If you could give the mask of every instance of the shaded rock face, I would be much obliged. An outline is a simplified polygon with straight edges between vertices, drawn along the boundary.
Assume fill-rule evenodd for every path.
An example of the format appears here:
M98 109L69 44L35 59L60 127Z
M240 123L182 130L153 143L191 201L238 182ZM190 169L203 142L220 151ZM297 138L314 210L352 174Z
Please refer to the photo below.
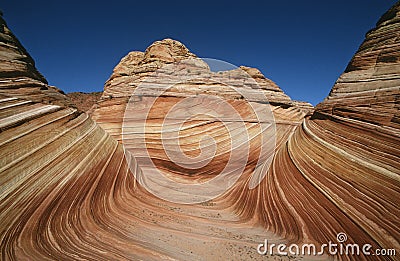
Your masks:
M351 66L340 78L327 99L319 105L312 117L305 116L304 103L279 101L277 105L269 105L276 121L276 148L270 167L255 170L266 175L254 189L248 188L256 167L254 159L261 141L256 134L251 144L254 150L242 175L226 193L212 200L198 204L184 205L162 200L149 193L135 177L149 174L124 157L124 149L117 140L122 127L113 132L111 126L120 122L119 113L127 103L126 88L132 80L156 68L175 63L174 57L193 56L178 44L170 51L171 40L167 40L150 59L151 67L130 66L142 62L146 54L132 53L124 64L125 75L111 77L101 101L97 105L100 124L75 108L65 105L66 97L60 93L56 96L51 92L27 91L10 75L0 78L0 90L17 89L14 93L0 92L0 252L3 260L136 260L178 259L182 260L235 259L253 259L266 260L278 257L258 256L256 247L267 238L270 243L293 242L321 245L330 241L336 244L338 232L347 233L347 243L370 244L372 249L385 248L399 249L400 200L400 129L390 117L398 112L398 105L393 96L381 91L400 87L395 80L400 71L394 59L389 59L392 66L385 66L379 61L376 66L387 71L379 78L365 68ZM368 51L390 48L396 40L394 32L400 31L400 17L397 3L378 23L376 28L367 35ZM186 91L178 88L170 91L156 103L150 122L154 124L146 141L159 161L165 161L163 150L155 140L161 140L157 133L159 118L155 117L177 101L186 97ZM224 129L216 123L206 124L183 126L183 147L196 154L202 132L214 135L217 145L228 145ZM257 70L244 68L261 87L262 93L280 93L272 83L261 76ZM248 117L247 106L252 103L265 104L236 99L230 92L212 95L223 98ZM396 260L396 256L365 256L361 252L361 256L347 255L335 256L340 260ZM163 164L171 177L183 182L193 183L198 180ZM218 167L225 158L223 152L216 161L198 171L206 174ZM368 64L370 55L363 58L361 48L350 64ZM349 72L357 81L338 84ZM246 128L253 136L258 126L249 121ZM205 71L204 63L193 64L192 70ZM370 34L383 31L391 33L370 39ZM352 109L358 113L344 113L335 106ZM232 132L234 138L241 139L243 133ZM42 81L26 76L29 83ZM380 96L368 96L369 91L378 92ZM62 105L45 103L58 100ZM291 260L289 256L278 256L283 260ZM42 103L35 101L39 97L47 102ZM376 107L380 99L388 100ZM383 117L371 116L371 111Z
M28 95L32 101L59 105L64 106L73 106L69 99L60 90L55 87L48 85L46 79L36 70L34 61L8 27L1 15L0 17L0 71L1 83L0 94L11 97L25 97Z
M18 40L9 29L7 25L2 16L0 16L0 50L1 68L0 76L3 78L24 77L28 77L39 81L43 83L47 83L46 79L36 70L34 61L31 56L27 53L25 49Z
M359 120L381 125L399 128L400 118L399 112L400 94L400 80L399 76L400 60L400 32L398 27L399 19L400 5L396 4L378 21L377 27L367 33L366 38L348 65L344 73L339 77L326 100L317 106L317 111L321 113Z

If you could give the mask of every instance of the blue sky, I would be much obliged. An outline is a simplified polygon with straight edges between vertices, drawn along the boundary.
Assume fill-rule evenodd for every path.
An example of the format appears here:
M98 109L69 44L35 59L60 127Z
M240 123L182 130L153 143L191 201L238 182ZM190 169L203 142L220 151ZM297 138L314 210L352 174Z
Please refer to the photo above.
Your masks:
M292 99L310 102L315 105L324 99L363 40L366 32L373 27L381 15L394 4L396 0L298 1L216 1L124 1L120 0L108 1L60 1L4 0L0 6L8 25L35 60L37 67L50 83L67 92L78 91L89 92L102 90L105 82L120 59L132 50L143 50L154 41L169 37L180 41L198 56L223 60L238 66L243 65L259 68L264 75L277 83Z

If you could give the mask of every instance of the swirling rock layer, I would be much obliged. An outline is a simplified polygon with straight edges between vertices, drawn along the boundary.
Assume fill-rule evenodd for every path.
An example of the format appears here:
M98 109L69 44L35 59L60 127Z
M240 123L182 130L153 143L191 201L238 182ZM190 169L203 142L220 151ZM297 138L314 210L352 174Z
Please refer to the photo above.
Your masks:
M239 213L246 219L262 223L269 229L283 237L304 242L322 242L333 241L338 231L348 234L348 242L373 244L375 248L390 248L399 249L399 212L400 173L399 169L400 143L400 130L397 120L399 113L400 68L399 53L400 4L398 3L379 20L376 28L367 33L365 40L349 64L345 72L338 80L327 99L316 107L316 111L311 118L306 118L286 142L279 149L263 183L254 192L242 189L246 185L237 186L222 199L232 201ZM342 256L343 260L363 258L374 260L379 258L370 256L356 257ZM395 257L379 257L388 260Z
M304 107L294 105L267 80L263 93L274 92L281 98L269 105L276 120L276 150L270 167L257 166L256 172L266 174L259 185L253 189L249 188L256 163L250 159L243 174L230 190L214 200L192 205L184 205L164 201L148 193L135 178L141 169L128 167L121 144L122 118L130 90L124 90L126 85L139 83L134 78L145 72L194 56L181 45L169 40L149 52L131 54L126 66L127 74L113 79L122 83L106 89L102 99L98 104L96 122L87 115L70 106L67 98L55 89L41 90L38 86L48 86L35 71L31 61L21 67L15 65L12 70L1 77L0 92L0 221L0 251L2 260L149 260L172 259L189 260L254 259L273 260L276 256L259 256L255 247L267 238L274 242L322 243L335 242L338 232L347 233L347 243L371 244L374 248L389 248L400 249L400 201L400 130L398 124L399 107L398 102L400 69L398 55L398 33L400 29L400 3L396 5L379 20L376 28L368 33L364 42L324 102L319 105L311 118ZM396 260L394 256L356 256L336 255L335 259L370 260ZM184 99L186 91L178 88L159 100L168 103ZM225 92L221 96L243 112L249 103ZM13 51L3 49L11 54L2 54L4 67L14 63ZM250 70L249 74L258 82L264 81L257 71ZM20 54L26 53L17 43L14 36L14 50ZM183 172L176 176L189 182L198 182L186 177ZM162 149L153 151L153 158L162 156ZM224 145L227 140L220 136L216 145ZM198 147L187 140L188 151ZM221 126L206 132L218 137L216 133ZM147 142L149 146L156 149L158 143ZM141 62L148 58L151 67ZM193 132L193 140L198 139L198 133ZM154 123L160 125L157 117L153 117ZM290 259L290 256L279 256L280 259ZM201 169L193 175L202 176ZM253 140L256 149L259 139ZM188 90L196 90L194 83ZM155 109L162 110L161 102ZM212 171L216 164L207 167ZM131 72L131 62L136 71ZM165 163L164 168L173 172Z

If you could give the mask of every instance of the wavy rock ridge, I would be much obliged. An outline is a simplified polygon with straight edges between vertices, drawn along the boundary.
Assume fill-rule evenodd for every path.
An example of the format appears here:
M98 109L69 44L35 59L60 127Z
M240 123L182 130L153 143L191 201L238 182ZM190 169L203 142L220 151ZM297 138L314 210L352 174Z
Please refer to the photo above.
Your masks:
M183 45L171 40L155 43L144 53L130 53L116 68L94 113L95 122L85 114L70 106L67 97L51 87L45 90L39 86L48 87L29 60L23 68L12 53L28 56L15 38L9 31L0 35L0 41L16 48L3 48L1 66L9 66L12 73L1 75L0 88L0 175L1 188L0 215L0 251L2 260L58 260L195 259L272 259L257 254L255 247L267 238L274 242L325 243L336 240L337 232L347 233L349 243L370 244L375 248L399 248L400 150L400 132L398 124L399 60L400 3L398 3L383 16L375 29L368 33L364 42L324 102L318 105L312 117L308 117L309 110L291 101L272 83L252 69L244 68L261 86L262 91L272 102L269 106L276 120L276 151L269 169L257 169L267 175L255 189L249 189L255 164L250 158L244 173L231 189L217 199L199 204L185 205L164 201L148 193L134 178L138 169L129 169L121 145L122 117L131 92L126 86L136 87L141 78L168 64L194 57ZM155 110L164 109L165 102L173 103L186 97L186 90L173 89L156 104ZM242 112L246 110L248 103L224 92L222 96ZM334 257L340 259L395 260L395 257L343 256ZM163 149L150 144L155 159L162 154ZM257 154L258 135L252 141L252 155ZM207 129L214 137L218 137L220 126ZM192 137L199 136L206 131L196 127ZM217 145L225 145L226 139L217 139ZM194 181L183 175L176 175L182 180ZM199 148L188 141L188 149ZM190 90L199 91L194 83ZM159 119L155 116L154 123L159 126ZM161 140L160 133L152 137ZM1 28L7 28L1 19ZM292 257L278 256L288 260Z

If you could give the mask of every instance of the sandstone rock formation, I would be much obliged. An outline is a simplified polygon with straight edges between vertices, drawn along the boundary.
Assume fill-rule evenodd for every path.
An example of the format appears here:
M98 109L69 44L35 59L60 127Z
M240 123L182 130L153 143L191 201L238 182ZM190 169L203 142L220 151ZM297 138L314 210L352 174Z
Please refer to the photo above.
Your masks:
M308 241L312 238L319 242L324 242L332 238L340 231L345 231L349 237L348 242L373 242L376 248L399 248L399 209L400 167L398 163L400 154L399 126L396 120L399 114L400 74L399 51L400 3L396 3L379 21L376 28L367 33L366 38L344 72L338 80L327 99L316 107L316 111L311 119L306 118L301 125L276 154L275 158L264 184L260 186L261 192L251 191L245 193L237 186L237 192L226 197L237 206L238 211L246 218L260 220L271 230L286 237L293 235L294 239ZM267 201L256 197L254 193L262 193ZM238 193L242 195L240 200L236 197ZM377 256L365 258L376 260Z
M220 102L225 101L240 112L250 136L250 153L241 176L227 192L211 201L186 205L165 201L149 193L138 181L151 173L137 166L134 159L124 157L121 120L133 88L138 88L141 77L150 76L147 87L155 84L151 75L157 70L194 57L183 45L171 40L156 42L144 52L130 53L115 69L93 116L98 124L87 115L70 106L69 99L55 89L41 90L37 86L48 86L34 68L31 60L22 65L14 59L14 53L29 57L13 36L9 49L2 49L0 68L12 68L0 80L0 221L0 252L3 260L127 260L144 259L215 260L228 259L291 260L291 256L259 256L255 248L266 238L272 243L293 242L320 245L329 241L336 242L338 232L347 233L347 243L371 244L373 249L386 248L400 249L400 177L400 129L398 125L400 77L398 53L400 24L400 6L399 2L381 18L376 28L368 33L364 42L324 102L320 103L310 118L308 106L291 100L272 82L266 79L255 69L241 67L252 77L239 80L240 70L222 72L218 77L249 91L257 91L269 99L270 105L255 99L249 102L218 83L219 92L211 92L212 88L200 88L201 84L210 86L210 82L186 82L169 89L156 101L148 119L145 140L152 157L167 175L181 182L196 183L219 172L218 168L226 163L229 150L226 145L242 138L245 132L227 132L221 124L233 120L220 111L222 121L212 123L208 115L188 121L178 132L183 151L193 157L213 143L201 138L205 133L214 138L218 150L214 161L189 173L169 160L160 144L172 142L160 132L161 121L172 106L187 98L203 99L202 92L208 91L204 101L210 110L218 110ZM253 104L258 108L270 108L275 119L276 148L270 167L256 164L262 139L259 130L262 123L256 122L249 106ZM357 260L396 260L394 256L349 255L323 256L322 259ZM180 77L198 72L205 76L208 69L204 63L193 62L189 71L181 71ZM123 133L129 136L128 149L137 148L137 131ZM249 188L255 173L266 175L254 189ZM140 101L144 104L158 88L148 88ZM187 110L177 111L182 115L199 104L194 102ZM261 88L252 89L255 80ZM21 86L19 79L30 84ZM267 135L274 130L265 128Z
M144 53L136 51L128 53L115 68L112 75L105 85L103 94L100 100L94 108L93 118L98 123L115 138L120 141L123 116L127 104L136 88L145 82L149 85L170 85L173 81L175 86L164 91L162 96L177 97L189 97L193 95L214 95L229 99L243 99L242 95L228 86L247 89L259 89L265 97L261 102L268 102L275 105L274 109L285 108L295 111L290 114L300 120L307 114L313 111L312 105L308 103L293 101L272 81L264 77L258 69L243 66L234 70L220 72L213 75L210 81L210 69L208 65L200 61L180 42L169 39L154 42ZM160 84L160 77L156 72L160 73L160 67L181 62L181 69L174 68L175 79L170 77L171 71L161 77L164 81ZM149 91L143 95L154 95L149 86ZM178 77L184 77L184 81L180 82ZM151 77L155 78L152 83Z
M84 92L73 92L67 94L67 95L73 104L74 103L78 109L84 112L90 113L93 106L100 98L102 94L102 92L83 93Z
M0 69L1 85L0 94L10 97L22 97L29 96L32 101L52 104L73 106L72 104L66 96L57 88L48 85L46 79L37 71L33 60L18 40L9 29L4 19L0 15Z
M326 114L330 114L352 119L368 122L377 125L399 128L400 119L399 108L399 91L400 81L398 73L400 65L399 61L400 53L398 22L398 5L396 5L383 16L378 22L376 28L368 32L364 41L357 52L348 65L345 71L339 78L328 96L323 103L318 105L318 112Z

